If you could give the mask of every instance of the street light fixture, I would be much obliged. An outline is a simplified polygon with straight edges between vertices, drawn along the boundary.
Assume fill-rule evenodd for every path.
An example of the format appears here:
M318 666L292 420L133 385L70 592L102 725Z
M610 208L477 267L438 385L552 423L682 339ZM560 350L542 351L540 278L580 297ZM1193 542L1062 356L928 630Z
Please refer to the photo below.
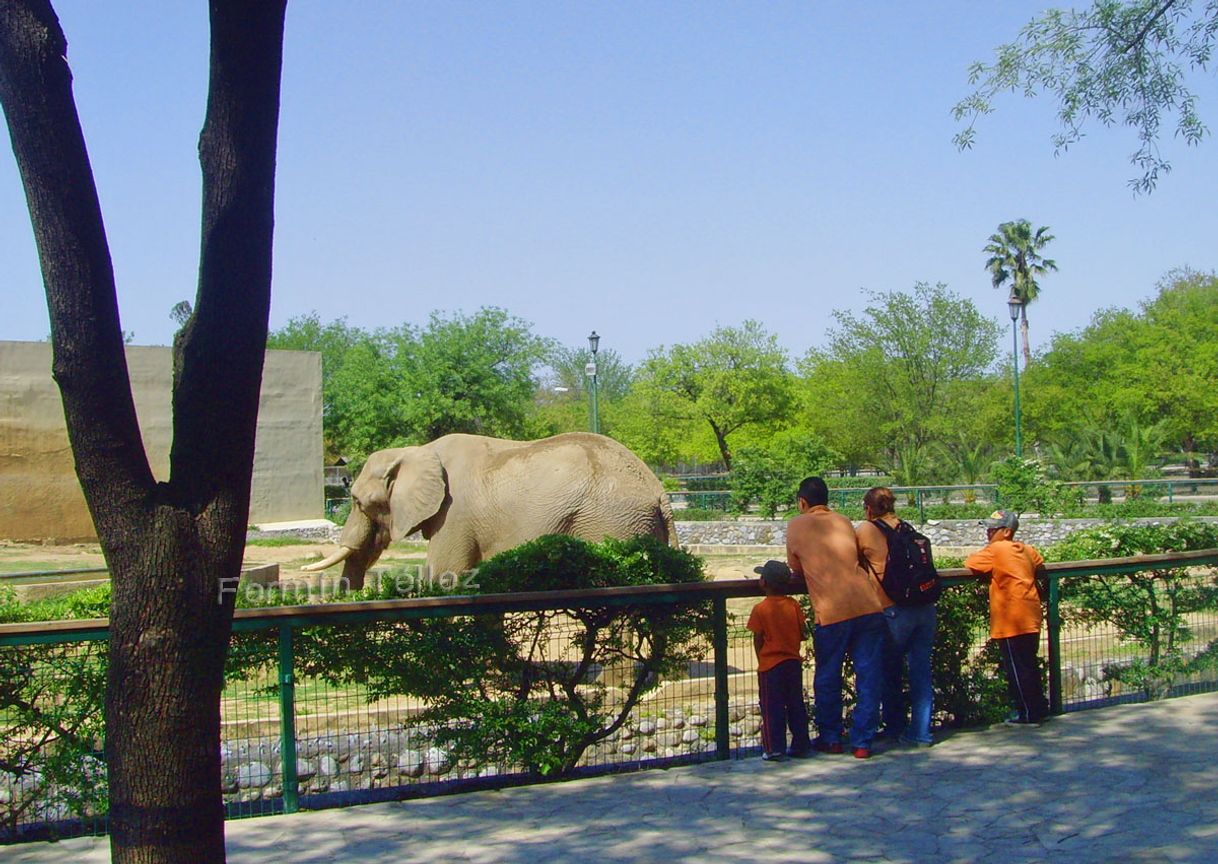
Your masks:
M1015 453L1016 457L1022 457L1021 410L1018 361L1018 345L1017 324L1026 301L1013 293L1008 299L1007 303L1010 317L1012 322L1013 346L1014 405L1015 439Z
M600 338L597 332L593 332L587 337L593 360L587 364L585 371L587 376L591 379L590 394L591 400L590 409L591 413L590 422L590 428L593 433L599 434L598 390L597 369L597 356Z

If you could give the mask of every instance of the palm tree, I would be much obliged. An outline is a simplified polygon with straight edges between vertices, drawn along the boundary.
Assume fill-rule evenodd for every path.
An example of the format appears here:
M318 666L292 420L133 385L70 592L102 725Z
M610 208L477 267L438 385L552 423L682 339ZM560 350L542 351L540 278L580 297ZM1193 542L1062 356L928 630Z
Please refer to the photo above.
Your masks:
M1030 353L1026 307L1038 297L1040 289L1037 279L1049 272L1058 270L1055 261L1042 257L1041 250L1055 239L1044 225L1034 230L1028 220L1020 219L1000 224L997 232L991 235L983 251L989 254L985 267L990 272L993 286L998 289L1010 282L1010 294L1020 302L1020 325L1025 366L1030 363Z

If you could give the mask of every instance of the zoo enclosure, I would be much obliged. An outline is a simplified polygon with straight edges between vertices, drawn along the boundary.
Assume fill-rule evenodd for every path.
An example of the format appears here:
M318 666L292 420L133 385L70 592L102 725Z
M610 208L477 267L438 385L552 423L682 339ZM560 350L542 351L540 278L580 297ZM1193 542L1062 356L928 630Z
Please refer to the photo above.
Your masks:
M645 700L605 746L589 751L577 772L603 772L738 756L756 749L756 689L751 640L740 617L760 593L754 580L469 597L451 597L237 610L233 623L234 639L257 633L274 642L273 672L229 685L223 698L225 773L233 779L225 795L230 817L401 798L530 781L512 764L487 767L452 765L422 738L412 740L411 720L420 706L408 700L377 698L364 687L328 684L299 656L299 646L310 634L350 625L367 628L383 623L542 611L557 614L583 609L662 608L709 611L713 627L705 650L711 662L691 665L685 682L665 682L657 699ZM1114 628L1093 623L1063 627L1063 586L1101 585L1112 577L1218 565L1218 550L1051 564L1044 648L1053 712L1218 688L1218 670L1208 668L1200 680L1168 682L1166 688L1122 687L1119 672L1148 659ZM34 669L53 646L86 656L103 654L108 624L102 619L0 626L0 652L5 680L13 669ZM59 834L104 831L101 813L72 813L59 803L30 809L0 837L44 836L49 822ZM1218 596L1187 612L1187 633L1173 649L1189 656L1207 655L1218 642ZM1209 592L1217 585L1212 572L1175 578L1168 590L1198 586ZM943 570L952 592L978 583L960 570ZM396 736L398 751L393 766L375 756ZM22 792L9 778L8 802ZM98 770L100 753L82 755Z

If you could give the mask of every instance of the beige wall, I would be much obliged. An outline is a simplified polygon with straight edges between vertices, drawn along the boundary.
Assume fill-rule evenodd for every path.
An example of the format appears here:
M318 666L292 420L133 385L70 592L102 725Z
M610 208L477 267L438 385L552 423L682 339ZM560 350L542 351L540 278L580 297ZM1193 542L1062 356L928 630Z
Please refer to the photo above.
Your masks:
M59 393L51 377L51 351L49 343L0 342L0 538L27 541L92 539L96 536L75 474ZM319 353L268 350L263 377L251 499L250 523L319 519L323 516L321 366ZM172 360L169 348L128 346L127 358L138 417L150 465L158 480L167 480L172 427L171 408Z

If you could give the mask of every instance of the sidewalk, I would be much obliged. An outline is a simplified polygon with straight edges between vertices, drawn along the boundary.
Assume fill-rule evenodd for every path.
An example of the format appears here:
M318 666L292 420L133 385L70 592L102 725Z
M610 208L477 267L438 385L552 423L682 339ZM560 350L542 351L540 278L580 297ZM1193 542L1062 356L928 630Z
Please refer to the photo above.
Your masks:
M429 799L234 821L226 826L230 864L350 862L464 861L545 864L552 862L825 862L840 861L905 862L1213 862L1218 853L1218 693L1089 711L1052 720L1039 730L1002 727L953 733L929 750L889 749L864 762L843 754L770 765L754 759ZM1 857L10 864L101 864L110 860L106 838L86 838L56 843L4 847Z

